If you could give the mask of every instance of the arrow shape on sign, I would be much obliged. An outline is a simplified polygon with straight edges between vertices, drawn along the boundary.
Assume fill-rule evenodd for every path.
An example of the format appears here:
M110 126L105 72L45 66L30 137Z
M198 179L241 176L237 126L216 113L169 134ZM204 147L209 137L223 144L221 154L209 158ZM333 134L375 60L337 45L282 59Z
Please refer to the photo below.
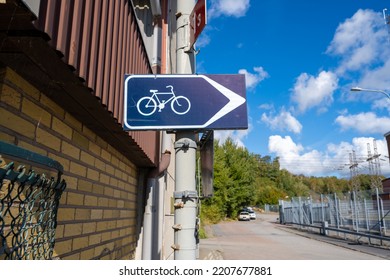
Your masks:
M154 130L201 129L205 128L214 129L247 129L247 118L246 107L242 106L246 102L245 95L245 77L241 75L209 75L186 74L182 75L129 75L125 77L124 118L124 130Z
M208 82L220 92L227 98L229 99L229 102L208 121L204 126L205 127L209 126L212 123L216 121L222 117L226 115L240 106L245 103L246 99L227 88L204 75L199 75Z

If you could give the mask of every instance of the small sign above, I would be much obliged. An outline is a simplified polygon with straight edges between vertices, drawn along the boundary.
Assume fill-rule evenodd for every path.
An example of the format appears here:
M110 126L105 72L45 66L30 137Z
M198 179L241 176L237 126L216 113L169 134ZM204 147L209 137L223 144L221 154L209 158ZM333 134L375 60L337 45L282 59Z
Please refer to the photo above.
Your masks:
M206 0L198 0L191 14L190 15L190 42L191 48L195 42L207 23L207 15Z

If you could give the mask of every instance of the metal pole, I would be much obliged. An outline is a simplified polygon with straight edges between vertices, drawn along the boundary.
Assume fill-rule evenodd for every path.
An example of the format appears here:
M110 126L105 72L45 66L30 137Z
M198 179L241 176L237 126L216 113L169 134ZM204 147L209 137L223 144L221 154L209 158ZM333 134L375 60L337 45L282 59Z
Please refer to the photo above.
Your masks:
M284 217L284 200L279 200L279 220L280 224L284 224L285 220Z
M310 199L309 203L311 204L309 204L310 208L309 206L310 212L310 224L311 224L315 223L312 221L314 220L313 215L314 215L313 212L313 201L311 196L310 195Z
M298 198L299 208L299 223L302 227L303 221L303 206L301 197Z
M324 212L323 197L322 193L320 196L321 208L321 222L324 222L325 218L323 217L325 217Z
M377 208L378 222L380 235L382 236L381 217L381 212L379 198L379 191L377 187L376 190L376 201L377 205L376 203Z
M334 193L335 204L336 216L336 224L338 229L340 227L339 220L339 212L340 208L339 210L338 199L336 193Z
M369 231L370 223L368 211L367 205L367 201L364 197L364 210L365 214L366 226L366 230Z
M356 195L355 191L352 192L353 202L353 207L354 217L356 228L356 232L359 232L359 213L357 207L356 199Z
M385 234L386 236L386 229L385 216L384 211L383 200L384 199L380 198L381 212L381 219L382 223L381 224L384 236Z
M370 230L370 222L369 211L367 205L367 201L368 200L364 199L364 204L365 214L366 226L366 230L369 234ZM370 237L368 238L369 244L371 244L371 239Z
M195 237L198 197L196 186L196 153L197 145L195 140L196 136L195 131L176 131L175 154L175 190L174 195L175 203L174 205L175 209L174 240L175 244L172 246L174 250L174 260L196 260L196 235ZM191 74L195 73L195 56L193 51L190 47L189 36L189 27L190 15L195 5L195 0L177 0L176 23L176 74Z
M390 95L386 92L382 90L371 89L367 89L358 87L353 87L355 88L351 88L351 91L359 91L374 92L380 93L384 95L390 100Z

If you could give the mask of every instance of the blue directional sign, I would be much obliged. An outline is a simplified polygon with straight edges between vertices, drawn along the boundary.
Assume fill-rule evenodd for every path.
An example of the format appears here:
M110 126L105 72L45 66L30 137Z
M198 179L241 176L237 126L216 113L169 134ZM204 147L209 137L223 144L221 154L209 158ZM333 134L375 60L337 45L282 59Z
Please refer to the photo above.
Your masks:
M236 75L125 75L124 130L155 130L222 129L248 129L245 83L245 75Z

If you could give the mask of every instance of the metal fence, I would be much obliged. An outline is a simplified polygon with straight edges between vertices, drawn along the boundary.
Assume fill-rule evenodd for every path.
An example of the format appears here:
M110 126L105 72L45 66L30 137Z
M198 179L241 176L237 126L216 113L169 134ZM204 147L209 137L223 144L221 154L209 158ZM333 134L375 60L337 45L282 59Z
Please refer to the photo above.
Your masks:
M55 232L57 224L57 214L60 198L66 186L65 180L61 180L62 167L59 163L48 158L6 143L0 141L0 259L22 259L27 260L38 259L53 259L55 239ZM16 161L8 161L12 158L14 160L21 160L25 164L16 164Z
M265 212L279 212L279 207L280 206L276 205L265 204L264 207L263 206Z
M350 193L321 195L317 198L307 197L301 197L293 198L289 201L279 200L279 207L280 223L287 224L293 224L314 229L316 228L320 230L322 234L327 234L332 231L338 234L349 234L359 241L365 237L370 243L374 240L386 241L390 241L390 201L387 194L380 193L379 189L375 189L371 191L349 192Z

